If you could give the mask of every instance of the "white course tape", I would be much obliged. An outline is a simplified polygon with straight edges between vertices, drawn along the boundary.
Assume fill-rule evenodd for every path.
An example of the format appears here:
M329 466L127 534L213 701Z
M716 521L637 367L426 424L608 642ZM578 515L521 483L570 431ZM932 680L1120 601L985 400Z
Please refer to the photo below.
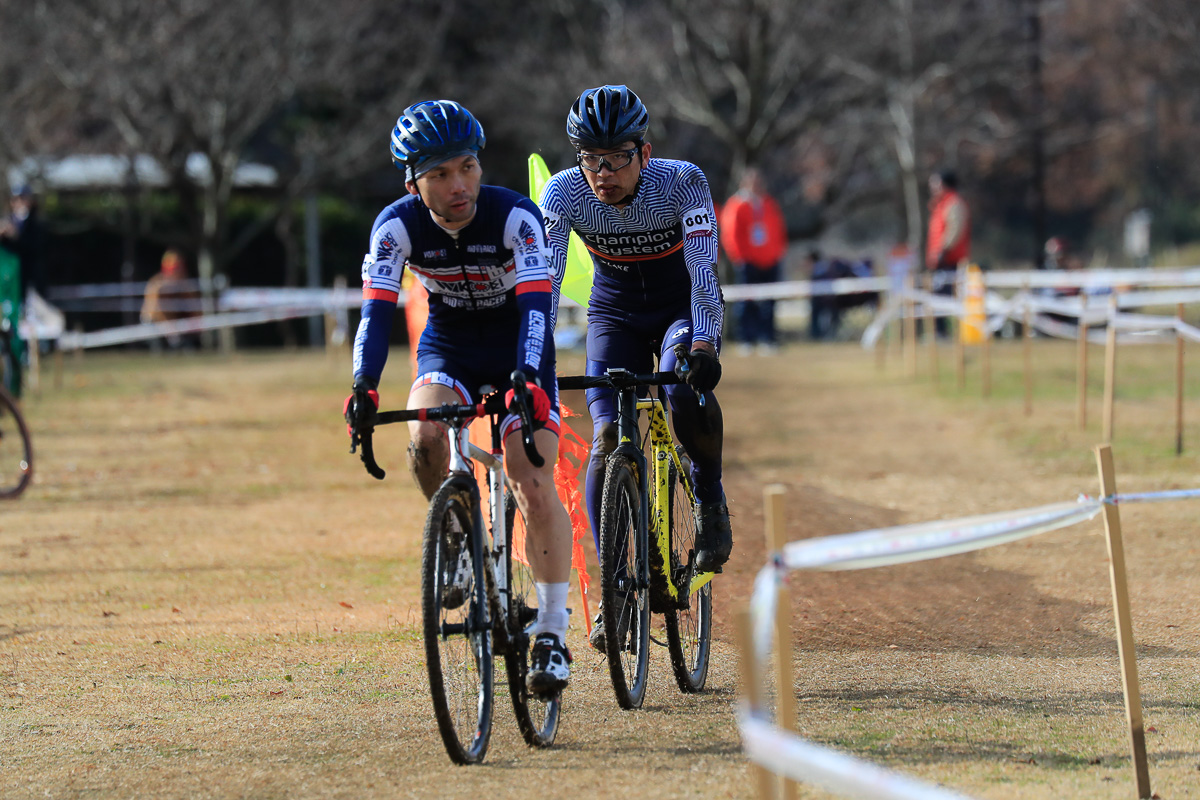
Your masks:
M965 796L908 777L836 751L807 742L796 735L781 730L771 723L755 717L744 708L739 711L738 720L746 753L751 760L768 768L771 772L784 775L798 781L816 786L839 796L867 800L968 800Z
M1200 489L1187 489L1185 490L1167 490L1158 492L1118 494L1104 500L1116 505L1135 503L1166 501L1184 499L1200 499Z
M59 347L64 350L86 349L148 340L172 334L183 334L263 323L323 314L326 310L319 308L276 308L267 310L223 313L155 323L147 323L113 328L87 333L63 332L59 338Z
M1019 539L1068 526L1095 516L1101 509L1100 500L1083 500L1048 505L1015 512L1002 512L960 519L915 524L791 542L783 550L783 565L791 569L810 569L828 571L856 569L906 563L966 552Z

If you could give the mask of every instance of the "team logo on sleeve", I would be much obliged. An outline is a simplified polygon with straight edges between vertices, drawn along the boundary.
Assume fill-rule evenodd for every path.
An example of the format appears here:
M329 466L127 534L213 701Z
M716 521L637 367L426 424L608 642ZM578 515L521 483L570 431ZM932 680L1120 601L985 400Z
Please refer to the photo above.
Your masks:
M391 232L386 232L378 242L376 248L375 260L384 261L391 261L394 257L397 243Z
M532 227L526 222L522 222L519 229L519 235L525 245L531 247L537 245L537 237Z

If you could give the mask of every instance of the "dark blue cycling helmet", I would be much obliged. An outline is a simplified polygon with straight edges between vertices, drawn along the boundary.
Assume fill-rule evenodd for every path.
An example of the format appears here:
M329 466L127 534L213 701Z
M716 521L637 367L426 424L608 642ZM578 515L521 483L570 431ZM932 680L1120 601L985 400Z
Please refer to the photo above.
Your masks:
M476 155L485 146L485 136L482 126L470 112L457 102L445 100L419 102L408 107L398 118L391 136L390 152L397 167L405 170L407 180L414 180L420 175L443 162L462 155Z
M611 149L631 140L639 145L644 141L649 124L649 115L642 102L634 92L624 85L606 85L585 91L572 106L567 119L567 136L577 150L587 148Z

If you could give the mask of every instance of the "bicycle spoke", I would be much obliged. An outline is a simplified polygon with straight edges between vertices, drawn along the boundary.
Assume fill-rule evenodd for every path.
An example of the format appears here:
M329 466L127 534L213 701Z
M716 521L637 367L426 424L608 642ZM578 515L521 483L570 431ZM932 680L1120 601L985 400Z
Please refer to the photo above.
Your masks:
M32 448L28 430L16 404L6 392L0 390L0 499L8 499L17 497L27 488L32 478L33 461Z
M435 716L448 756L458 764L476 763L484 757L490 736L493 695L493 646L483 594L483 581L469 544L472 521L471 503L478 501L466 487L452 477L440 488L431 501L425 536L422 564L422 597L427 667Z
M556 736L559 718L561 698L557 696L547 702L532 697L525 686L530 662L532 639L527 631L537 618L535 581L529 565L515 558L513 548L513 534L518 512L513 495L507 495L506 501L509 602L508 628L509 648L505 655L511 697L518 726L526 743L533 747L550 747Z
M679 593L679 603L667 613L665 619L672 666L678 687L685 693L699 692L704 688L707 676L711 638L711 602L712 582L708 581L693 589L695 574L693 567L697 526L687 475L672 464L670 487L670 517L671 555L669 568L671 579ZM689 465L684 460L685 471Z

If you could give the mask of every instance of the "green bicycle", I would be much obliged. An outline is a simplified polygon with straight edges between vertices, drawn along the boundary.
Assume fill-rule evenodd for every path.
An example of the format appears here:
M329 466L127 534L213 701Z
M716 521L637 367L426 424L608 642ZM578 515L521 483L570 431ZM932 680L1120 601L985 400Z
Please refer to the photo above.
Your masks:
M695 499L688 458L673 440L661 397L638 397L643 388L680 383L675 373L634 374L624 369L611 369L603 376L571 376L558 379L560 389L611 388L617 392L618 447L607 456L603 487L600 544L601 598L607 660L617 702L623 709L638 709L644 700L648 674L651 612L663 615L669 653L677 686L684 693L701 692L706 683L711 645L713 572L697 572L694 565L697 522L694 512ZM649 423L643 438L638 414L646 411Z

